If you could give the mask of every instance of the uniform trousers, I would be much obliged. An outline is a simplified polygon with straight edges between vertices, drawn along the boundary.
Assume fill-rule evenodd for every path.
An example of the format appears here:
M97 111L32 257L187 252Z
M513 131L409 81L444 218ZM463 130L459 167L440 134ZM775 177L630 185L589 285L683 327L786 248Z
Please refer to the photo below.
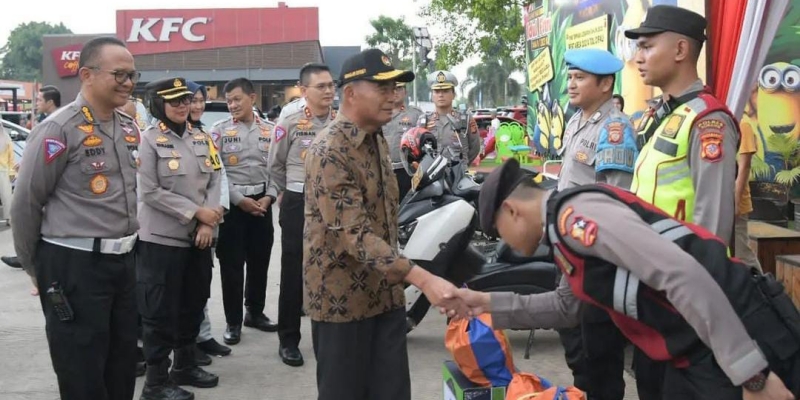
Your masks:
M131 400L134 394L137 356L137 319L135 293L136 276L134 254L110 255L72 249L40 241L36 253L36 274L39 296L46 323L46 333L51 358L58 382L61 400ZM74 320L66 322L60 321L46 293L54 282L58 283L73 311Z
M406 311L401 308L358 321L340 323L312 321L312 339L317 365L318 400L411 400L411 391L406 336Z
M402 201L405 197L407 193L411 190L411 176L409 176L407 171L403 168L398 169L394 169L394 173L396 177L399 189L399 199Z
M204 315L204 319L201 323L198 334L196 340L197 343L201 343L213 339L213 336L211 332L211 326L208 314L208 308L207 303L203 310Z
M628 341L614 323L606 311L589 304L584 304L581 316L581 325L571 328L558 330L560 338L565 350L566 361L573 373L574 385L588 394L588 400L623 400L625 389L624 374L624 349Z
M194 344L203 318L203 309L210 294L211 267L213 262L211 248L182 247L168 246L140 240L137 249L137 301L143 327L143 349L147 365L157 365L167 359L172 350Z
M243 302L251 314L262 315L265 305L267 284L267 276L273 242L274 229L273 224L272 210L270 206L263 217L253 216L237 207L232 205L230 212L225 215L225 221L220 226L219 236L216 254L219 260L223 299L227 325L241 325L243 320ZM262 195L248 197L258 200Z
M303 300L303 244L304 214L304 194L285 190L280 206L279 222L282 230L281 245L282 249L278 325L278 334L281 347L298 347L301 337L300 329Z

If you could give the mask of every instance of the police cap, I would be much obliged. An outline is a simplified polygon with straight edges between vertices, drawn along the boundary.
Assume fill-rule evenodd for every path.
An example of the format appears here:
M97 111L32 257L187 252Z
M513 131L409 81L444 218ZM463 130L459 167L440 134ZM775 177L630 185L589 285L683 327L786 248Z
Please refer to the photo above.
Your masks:
M428 76L428 83L431 89L435 90L438 89L446 89L455 88L458 84L458 80L451 72L443 70L439 70L432 73Z
M679 7L664 5L657 5L648 9L646 17L639 28L632 29L625 31L625 36L631 39L637 39L641 36L646 36L658 34L667 31L675 32L694 39L702 43L706 40L705 31L707 24L706 18L692 11Z
M365 50L346 59L342 67L339 82L340 87L347 83L360 80L365 80L379 82L389 81L402 82L412 82L415 76L412 71L399 70L394 67L389 57L381 50L373 48Z
M497 237L498 235L495 223L495 217L503 202L516 188L519 184L526 180L537 181L540 174L535 172L523 169L515 158L510 158L499 167L495 169L487 176L482 185L479 197L479 216L482 232L490 237Z
M145 87L146 91L150 93L154 97L159 97L165 100L170 100L185 96L193 95L194 93L188 89L185 78L173 77L171 78L165 78L148 83Z
M599 49L575 49L566 51L564 56L568 69L576 69L600 76L614 74L622 69L624 65L621 60L608 51Z

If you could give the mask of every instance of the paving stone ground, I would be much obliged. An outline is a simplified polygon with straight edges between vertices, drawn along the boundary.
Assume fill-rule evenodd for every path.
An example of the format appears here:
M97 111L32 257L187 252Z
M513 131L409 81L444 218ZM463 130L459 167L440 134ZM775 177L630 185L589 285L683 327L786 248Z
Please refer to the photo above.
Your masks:
M59 398L55 375L52 368L44 331L44 322L38 299L29 295L30 281L24 272L7 267L3 263L0 267L0 400L50 400ZM302 324L303 337L300 348L307 363L299 369L285 366L277 355L278 345L277 335L244 328L241 343L233 347L233 355L222 358L215 358L208 370L220 375L220 385L212 389L193 389L198 400L214 399L235 400L311 400L317 397L314 360L310 338L310 321L304 317ZM433 310L408 338L408 346L412 384L412 396L414 400L431 400L442 399L441 365L450 356L442 343L446 326L444 318ZM557 334L551 331L537 331L530 360L522 359L528 333L520 331L508 331L517 369L538 374L558 384L571 384L571 375L564 362L563 354ZM276 239L270 267L266 315L276 319L280 269L280 241ZM215 268L209 309L214 336L221 342L224 324L218 268ZM4 227L0 232L0 256L13 254L11 231ZM633 380L627 373L625 377L629 389L625 399L637 399ZM137 378L137 399L144 379ZM276 222L276 235L281 232Z

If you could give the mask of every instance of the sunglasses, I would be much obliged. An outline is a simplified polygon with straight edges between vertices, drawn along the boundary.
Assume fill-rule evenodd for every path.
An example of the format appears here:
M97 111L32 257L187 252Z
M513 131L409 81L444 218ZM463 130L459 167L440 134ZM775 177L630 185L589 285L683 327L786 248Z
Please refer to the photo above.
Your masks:
M166 103L173 107L178 107L181 105L187 105L191 104L192 100L192 98L188 96L184 96L184 97L177 98L169 100L165 100Z

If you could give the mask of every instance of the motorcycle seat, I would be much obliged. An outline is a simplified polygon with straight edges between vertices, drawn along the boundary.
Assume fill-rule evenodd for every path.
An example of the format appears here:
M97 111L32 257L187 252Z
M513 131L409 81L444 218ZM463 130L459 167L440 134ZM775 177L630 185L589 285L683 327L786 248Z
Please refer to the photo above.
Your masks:
M550 250L547 246L541 245L539 246L532 256L524 256L515 251L502 240L498 242L496 249L497 261L512 264L521 264L530 263L538 261L553 262L553 261L550 255Z
M468 202L477 201L480 193L481 185L478 184L469 177L462 177L457 184L453 185L454 187L452 188L453 194L457 196L462 198Z

